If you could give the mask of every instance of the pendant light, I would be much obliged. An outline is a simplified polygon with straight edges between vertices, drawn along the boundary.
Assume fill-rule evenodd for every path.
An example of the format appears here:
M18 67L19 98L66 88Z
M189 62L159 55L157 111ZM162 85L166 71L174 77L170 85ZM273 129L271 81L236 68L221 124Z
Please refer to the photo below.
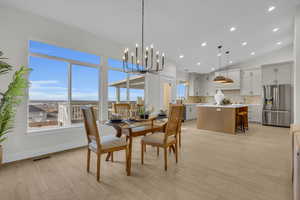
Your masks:
M226 78L224 76L218 75L220 76L216 76L213 80L214 82L219 83L224 83L226 82ZM221 61L222 51L222 45L220 45L216 48L218 48L219 65L219 69L221 68L222 60Z
M234 81L230 78L228 76L228 71L227 69L227 74L225 80L226 81L222 84L226 84L226 85L234 83ZM226 54L227 62L227 67L229 64L229 57L230 51L226 51L225 54Z

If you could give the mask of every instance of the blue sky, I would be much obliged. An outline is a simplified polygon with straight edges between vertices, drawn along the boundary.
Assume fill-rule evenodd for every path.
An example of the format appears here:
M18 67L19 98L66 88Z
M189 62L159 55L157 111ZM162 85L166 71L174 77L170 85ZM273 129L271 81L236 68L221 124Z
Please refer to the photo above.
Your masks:
M31 86L29 90L29 95L31 100L68 100L67 94L68 82L67 76L68 63L66 62L31 56L29 60L29 67L33 69L30 75ZM72 100L98 100L98 69L84 66L72 65ZM29 46L31 52L38 53L70 59L95 64L100 64L100 57L93 55L68 49L54 46L39 42L34 41L30 41ZM126 79L126 73L109 70L108 75L108 83ZM130 100L136 100L138 96L143 96L143 90L138 90L130 89ZM117 68L122 68L122 62L114 59L109 59L108 62L109 66ZM109 100L116 100L115 95L115 88L109 86L108 91ZM126 100L126 89L121 89L121 100Z

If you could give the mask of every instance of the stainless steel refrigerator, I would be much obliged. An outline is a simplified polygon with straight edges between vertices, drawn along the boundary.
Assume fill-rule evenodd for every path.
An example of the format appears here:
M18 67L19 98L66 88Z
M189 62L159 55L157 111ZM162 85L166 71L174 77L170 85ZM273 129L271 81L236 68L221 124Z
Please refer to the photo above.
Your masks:
M284 127L289 127L291 123L292 100L292 92L291 85L289 84L282 84L278 85L267 85L263 86L264 103L263 108L262 117L262 121L263 125L279 126Z

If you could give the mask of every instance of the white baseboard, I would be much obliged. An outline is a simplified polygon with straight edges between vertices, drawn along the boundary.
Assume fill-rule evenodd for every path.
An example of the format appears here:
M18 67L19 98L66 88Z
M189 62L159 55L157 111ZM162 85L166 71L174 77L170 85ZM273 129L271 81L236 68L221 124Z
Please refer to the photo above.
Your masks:
M17 153L12 154L8 154L4 155L4 159L3 162L6 163L12 162L15 161L27 159L43 155L53 153L62 151L66 150L75 149L73 148L83 147L87 145L85 141L79 141L81 142L73 143L60 144L52 147L42 148L38 150L32 151L28 151Z

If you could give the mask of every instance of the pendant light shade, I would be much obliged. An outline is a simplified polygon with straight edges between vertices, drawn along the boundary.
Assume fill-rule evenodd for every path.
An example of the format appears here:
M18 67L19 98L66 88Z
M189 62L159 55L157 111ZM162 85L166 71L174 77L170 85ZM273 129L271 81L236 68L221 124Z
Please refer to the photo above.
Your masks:
M234 83L234 81L230 78L225 78L225 82L222 83L227 85L228 83L228 85Z
M226 82L226 78L224 76L218 75L220 76L216 76L213 80L214 82L219 83L224 83ZM221 53L222 45L220 45L217 47L218 49L219 54L218 52L219 60L219 70L221 67L221 61L222 63L221 58Z
M219 83L225 83L226 82L226 78L223 76L216 76L213 80L214 82Z

